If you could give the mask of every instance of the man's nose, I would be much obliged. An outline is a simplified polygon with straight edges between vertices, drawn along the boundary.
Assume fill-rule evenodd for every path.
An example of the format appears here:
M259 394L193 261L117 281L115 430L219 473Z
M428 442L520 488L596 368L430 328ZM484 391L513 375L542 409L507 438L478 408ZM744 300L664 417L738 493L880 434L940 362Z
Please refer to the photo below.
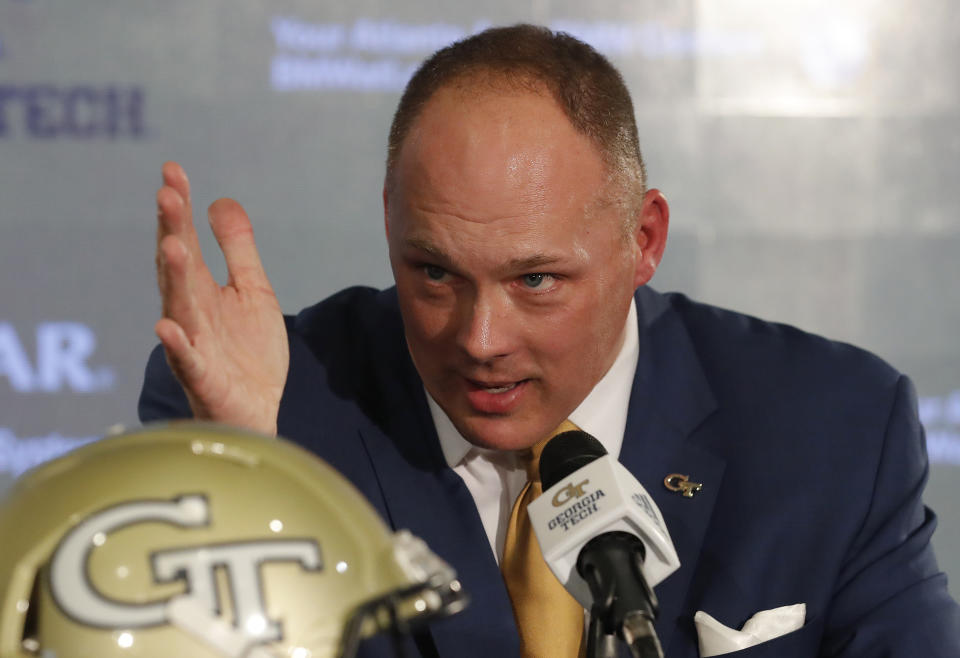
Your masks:
M461 309L461 318L458 336L458 341L463 350L474 360L484 362L510 354L514 350L516 338L514 325L516 318L507 295L502 291L490 291L475 294L472 299L465 300Z

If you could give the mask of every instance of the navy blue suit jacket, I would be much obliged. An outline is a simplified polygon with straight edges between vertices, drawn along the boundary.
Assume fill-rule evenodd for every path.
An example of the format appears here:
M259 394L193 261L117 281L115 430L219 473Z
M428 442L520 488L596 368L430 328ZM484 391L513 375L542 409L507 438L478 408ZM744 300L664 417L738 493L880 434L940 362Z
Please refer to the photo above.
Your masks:
M637 292L640 352L620 461L644 484L661 509L680 558L682 567L656 588L661 608L656 628L668 658L693 658L699 654L693 616L700 609L736 629L758 611L801 602L807 604L807 622L801 630L733 655L745 658L960 656L960 612L947 593L945 576L939 572L929 542L936 520L920 499L929 467L912 384L879 359L856 348L642 287ZM421 383L407 352L395 292L352 287L288 319L291 365L278 419L278 432L315 452L349 478L394 528L409 528L455 567L473 602L465 612L434 624L415 644L423 656L479 657L518 655L518 641L508 597L470 492L444 461ZM142 421L189 416L186 401L157 348L149 362L139 408ZM666 490L664 476L680 472L703 484L703 491L691 499Z

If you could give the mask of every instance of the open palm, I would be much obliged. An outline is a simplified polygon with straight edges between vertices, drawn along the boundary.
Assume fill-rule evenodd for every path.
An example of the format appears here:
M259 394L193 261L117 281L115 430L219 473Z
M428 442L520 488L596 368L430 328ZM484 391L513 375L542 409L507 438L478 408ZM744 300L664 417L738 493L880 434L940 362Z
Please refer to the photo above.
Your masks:
M164 347L169 365L184 389L195 417L275 434L277 414L289 364L288 344L281 309L260 261L249 219L240 204L230 199L219 199L208 210L210 225L224 255L229 277L225 286L215 281L203 260L193 222L189 184L182 167L170 161L163 166L164 186L157 192L158 220L157 253L158 281L163 302L162 316L154 328Z

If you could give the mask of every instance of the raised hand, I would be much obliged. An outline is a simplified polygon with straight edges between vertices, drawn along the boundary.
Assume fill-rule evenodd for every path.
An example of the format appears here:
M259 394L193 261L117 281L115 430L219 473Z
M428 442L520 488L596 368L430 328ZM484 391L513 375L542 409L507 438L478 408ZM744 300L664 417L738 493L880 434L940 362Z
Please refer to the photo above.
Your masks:
M222 287L215 281L203 260L193 221L188 178L179 164L168 162L162 167L164 186L157 192L158 220L157 251L158 282L163 303L162 316L154 328L165 349L168 363L184 389L195 417L275 435L278 409L289 365L289 350L281 309L259 259L250 222L243 208L233 199L220 199L210 206L207 217L224 256L228 271L228 282Z

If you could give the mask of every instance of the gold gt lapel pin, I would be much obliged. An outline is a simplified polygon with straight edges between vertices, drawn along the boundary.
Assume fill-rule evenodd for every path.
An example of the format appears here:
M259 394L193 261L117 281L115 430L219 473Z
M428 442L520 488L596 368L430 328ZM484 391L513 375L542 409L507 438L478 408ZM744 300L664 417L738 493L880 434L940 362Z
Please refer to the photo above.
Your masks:
M665 477L664 481L664 485L668 490L679 493L683 496L691 499L695 493L702 490L702 483L693 482L688 475L674 473Z

